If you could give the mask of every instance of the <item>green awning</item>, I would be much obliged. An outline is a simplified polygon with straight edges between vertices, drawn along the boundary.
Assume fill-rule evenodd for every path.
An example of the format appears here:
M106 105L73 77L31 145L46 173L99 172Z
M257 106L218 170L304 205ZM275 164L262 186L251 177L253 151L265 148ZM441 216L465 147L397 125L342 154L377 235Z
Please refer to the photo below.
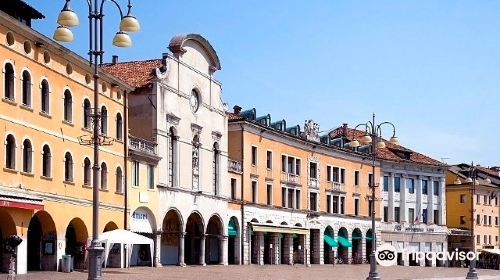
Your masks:
M366 238L366 240L370 241L374 239L373 238L372 235L367 233Z
M327 246L334 247L338 247L338 242L333 239L335 238L332 238L332 237L328 235L324 235L324 241L329 245Z
M234 224L233 220L230 220L228 226L228 235L231 236L237 236L238 234L238 232L235 225Z
M338 236L337 241L338 239L338 243L344 247L352 247L352 243L346 238L342 236Z
M352 240L358 240L362 239L361 233L356 231L354 231L352 236Z

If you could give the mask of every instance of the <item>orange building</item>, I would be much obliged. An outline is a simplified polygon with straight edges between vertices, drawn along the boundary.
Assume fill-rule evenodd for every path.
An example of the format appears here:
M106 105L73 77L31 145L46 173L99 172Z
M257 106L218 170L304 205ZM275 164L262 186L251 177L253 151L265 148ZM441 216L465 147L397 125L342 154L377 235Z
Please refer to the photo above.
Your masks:
M371 220L368 208L371 203L368 181L373 175L370 159L350 149L345 149L320 141L318 125L311 121L306 122L303 129L299 126L287 126L285 119L273 122L270 115L257 116L255 108L245 111L235 105L235 111L229 114L229 159L242 164L242 176L233 175L234 189L240 190L242 194L235 194L235 199L242 198L242 209L230 209L228 214L240 215L243 245L240 252L244 263L269 264L291 264L296 263L315 264L332 263L337 255L343 262L360 263L366 260L371 250ZM375 169L375 178L380 178L378 163ZM378 210L379 204L378 199L376 205ZM377 220L381 220L377 212Z
M92 229L92 147L79 144L81 137L88 138L91 133L91 108L93 93L92 69L86 60L30 28L31 20L43 18L42 14L21 1L14 1L16 15L12 17L0 11L0 60L2 64L0 115L0 125L4 145L0 151L1 164L0 181L0 241L17 234L23 240L17 249L17 273L24 273L28 270L56 270L63 254L73 255L76 268L85 267L86 249ZM99 87L100 93L101 133L114 140L113 145L102 147L100 154L100 232L109 229L123 227L124 215L124 127L124 97L131 88L110 75L102 73ZM2 271L6 272L11 254L2 247L0 251L0 262Z

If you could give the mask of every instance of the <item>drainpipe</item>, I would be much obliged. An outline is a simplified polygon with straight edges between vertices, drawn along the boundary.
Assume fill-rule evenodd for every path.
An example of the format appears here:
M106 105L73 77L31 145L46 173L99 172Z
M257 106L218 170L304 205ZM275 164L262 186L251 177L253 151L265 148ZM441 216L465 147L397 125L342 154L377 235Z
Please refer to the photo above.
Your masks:
M124 197L124 229L128 230L128 173L128 132L129 134L128 125L128 107L127 92L124 92L124 106L123 104L124 110L124 154Z
M244 177L242 174L241 179L241 208L240 206L241 212L241 220L240 241L241 239L240 246L240 256L241 264L245 265L244 264L244 241L243 243L244 237L243 239L244 235L243 229L245 224L244 215L244 204L245 206L244 199ZM240 124L241 132L241 140L242 158L241 163L242 161L242 171L243 175L244 167L244 157L245 153L243 152L244 150L244 131L243 124ZM250 252L249 259L249 264L251 264L251 254ZM251 234L248 234L249 238L251 238ZM247 230L248 232L248 228L247 226Z

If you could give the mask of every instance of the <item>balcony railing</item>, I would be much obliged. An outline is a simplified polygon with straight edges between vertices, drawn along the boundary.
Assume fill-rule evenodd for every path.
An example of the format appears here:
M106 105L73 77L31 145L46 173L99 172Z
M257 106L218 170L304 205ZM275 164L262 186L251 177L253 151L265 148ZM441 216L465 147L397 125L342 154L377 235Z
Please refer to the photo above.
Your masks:
M139 138L133 136L129 136L129 148L134 151L141 152L153 155L157 155L157 144L154 142Z
M315 178L309 178L309 187L315 189L319 189L320 183L319 185L319 180Z
M291 173L283 172L281 174L281 181L286 182L284 183L300 184L301 180L300 175L295 174Z
M228 160L228 170L234 172L241 173L243 170L242 166L242 162L229 159Z
M328 186L331 191L344 192L345 192L345 185L338 182L328 182Z

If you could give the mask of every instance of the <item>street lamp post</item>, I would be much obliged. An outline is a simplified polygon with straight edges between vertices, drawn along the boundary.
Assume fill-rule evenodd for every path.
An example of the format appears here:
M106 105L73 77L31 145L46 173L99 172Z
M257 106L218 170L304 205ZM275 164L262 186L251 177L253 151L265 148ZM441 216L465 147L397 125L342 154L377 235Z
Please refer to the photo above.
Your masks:
M80 143L93 146L94 155L93 174L93 202L92 239L90 247L88 249L89 257L88 280L97 280L102 279L102 273L101 269L103 248L98 240L99 212L99 146L104 145L110 145L112 141L107 137L100 134L100 124L101 114L99 110L99 94L98 90L99 72L99 64L103 64L103 8L106 1L113 2L119 11L121 19L120 24L120 29L113 38L113 45L120 47L129 47L132 43L130 38L127 32L134 32L140 30L140 25L136 18L131 15L131 4L129 0L127 6L128 10L127 15L123 15L121 7L116 0L87 0L88 7L89 29L89 64L93 64L94 92L94 99L93 112L91 113L93 129L91 138L79 137ZM73 35L69 27L77 26L79 22L77 15L68 5L71 0L67 0L56 21L59 25L56 29L53 36L54 39L61 42L69 42L73 40Z
M471 193L471 247L473 252L475 253L476 252L475 248L474 221L474 201L475 189L477 178L477 170L472 161L471 167L470 165L468 177L465 182L470 184L471 183L472 184ZM466 279L478 279L478 274L476 268L476 260L474 257L474 259L470 261L469 268L468 273L467 271Z
M378 148L385 148L385 143L382 137L382 127L385 125L390 125L393 129L393 134L389 141L391 144L398 144L399 140L395 135L395 125L389 122L383 122L379 124L376 124L375 119L375 114L372 115L372 120L364 124L358 124L353 131L355 134L357 127L364 127L365 131L365 135L358 141L354 135L353 140L347 144L353 148L359 147L362 143L364 145L371 144L372 175L372 181L368 183L371 190L371 200L372 202L370 212L371 210L372 234L372 250L370 254L370 271L367 280L377 280L381 279L377 271L376 259L375 256L377 237L376 238L375 215L375 200L376 202L375 190L376 186L375 181L375 170L376 152Z

